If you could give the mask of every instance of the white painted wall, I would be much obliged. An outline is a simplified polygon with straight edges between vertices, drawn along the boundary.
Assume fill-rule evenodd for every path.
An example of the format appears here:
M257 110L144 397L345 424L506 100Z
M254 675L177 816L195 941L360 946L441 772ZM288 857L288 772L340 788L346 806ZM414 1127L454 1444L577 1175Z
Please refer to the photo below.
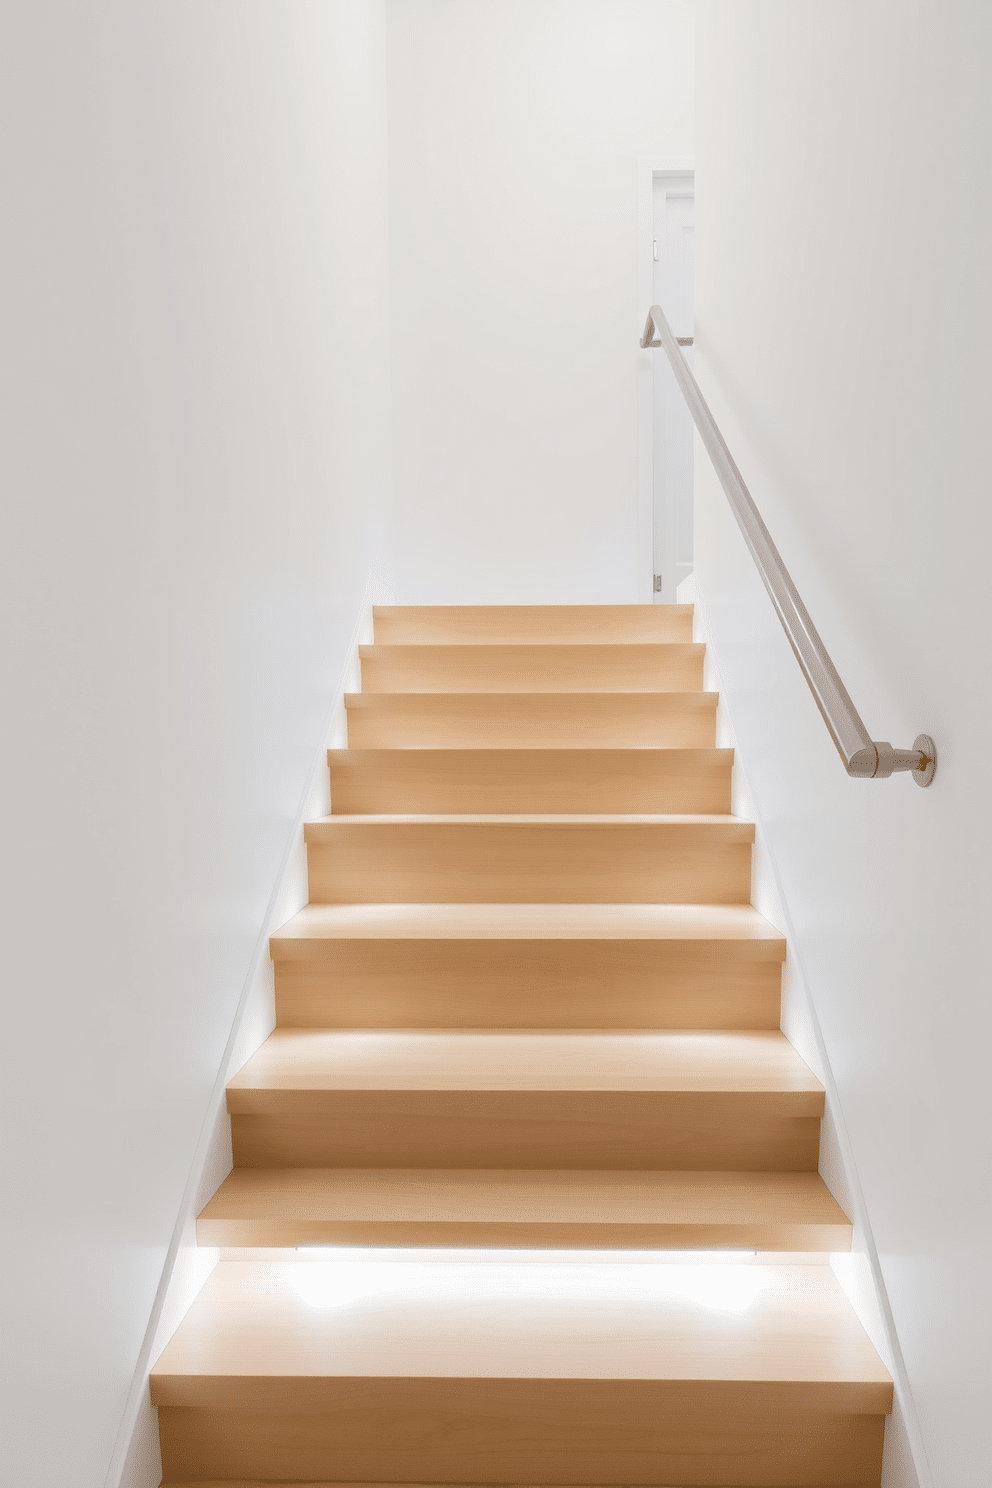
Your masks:
M941 759L935 786L921 792L905 777L875 784L848 780L821 723L700 446L696 451L696 574L746 771L783 890L834 1077L907 1373L906 1419L920 1423L919 1481L937 1488L978 1488L988 1482L987 1342L992 1326L989 1244L992 1204L988 1154L987 829L992 788L985 758L992 720L984 657L992 637L986 572L991 541L988 347L992 325L992 206L985 187L992 137L985 64L992 53L992 9L977 3L835 3L699 0L697 51L696 375L872 735L905 747L919 730L935 735Z
M639 336L644 315L637 284L637 157L691 155L693 140L693 24L691 4L675 0L389 0L394 464L398 597L408 602L632 602L646 571L638 478Z
M850 1251L830 1254L829 1262L856 1313L894 1380L893 1408L886 1421L881 1488L921 1488L915 1461L925 1462L918 1419L880 1265L846 1120L805 968L786 886L769 851L768 836L735 729L718 656L695 572L678 587L679 603L693 603L693 640L707 647L704 669L704 688L719 695L716 736L718 746L735 750L731 810L736 817L755 822L751 901L765 918L783 932L788 942L782 980L781 1029L825 1087L825 1109L820 1131L819 1172L850 1220L853 1230Z
M222 1060L373 571L388 568L390 492L385 38L382 0L299 0L287 7L247 0L39 3L0 10L0 193L3 203L0 293L0 589L3 692L3 1165L2 1482L41 1488L100 1488L127 1439L126 1403Z

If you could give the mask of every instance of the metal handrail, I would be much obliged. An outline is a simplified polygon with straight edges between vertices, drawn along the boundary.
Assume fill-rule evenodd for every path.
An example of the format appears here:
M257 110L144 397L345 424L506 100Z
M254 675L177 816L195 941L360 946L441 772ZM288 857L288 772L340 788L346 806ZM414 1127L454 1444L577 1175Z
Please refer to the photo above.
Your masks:
M872 741L815 627L735 463L680 348L690 338L676 338L660 306L650 308L641 342L641 348L663 347L735 517L822 716L850 777L883 779L897 772L911 772L917 785L928 786L934 778L937 760L934 740L928 735L918 735L911 750L893 749L889 743Z

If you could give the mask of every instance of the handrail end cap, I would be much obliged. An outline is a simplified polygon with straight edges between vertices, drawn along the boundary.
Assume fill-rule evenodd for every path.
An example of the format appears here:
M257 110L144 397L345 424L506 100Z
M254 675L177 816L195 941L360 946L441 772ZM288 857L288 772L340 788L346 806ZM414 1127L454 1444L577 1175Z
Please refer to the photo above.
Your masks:
M854 778L870 779L875 777L879 763L878 751L873 743L854 753L847 763L846 768L848 775Z

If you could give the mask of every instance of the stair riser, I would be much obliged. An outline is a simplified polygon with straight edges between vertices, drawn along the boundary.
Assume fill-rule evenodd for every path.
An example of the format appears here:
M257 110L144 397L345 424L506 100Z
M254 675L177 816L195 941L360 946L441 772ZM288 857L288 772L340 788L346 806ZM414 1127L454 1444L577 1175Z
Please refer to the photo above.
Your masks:
M346 1028L630 1028L775 1030L780 1026L782 950L776 942L579 941L345 940L304 944L313 959L275 962L277 1020L281 1027Z
M733 751L575 750L507 751L491 750L453 751L331 751L329 755L332 809L336 814L567 814L571 813L648 814L726 814L730 812Z
M363 693L439 692L500 693L523 692L549 692L702 691L705 647L700 645L628 645L380 646L360 648Z
M804 1406L788 1388L707 1382L466 1379L407 1380L375 1377L364 1380L261 1380L253 1385L206 1381L206 1394L228 1398L214 1409L158 1406L165 1477L319 1479L340 1483L525 1483L587 1485L673 1483L725 1488L816 1488L878 1484L885 1421L873 1390L803 1385ZM310 1393L310 1409L293 1404ZM876 1412L858 1413L872 1402Z
M377 607L374 612L374 629L376 644L592 644L692 642L692 606L620 606L493 607L481 606L434 607Z
M359 695L348 698L348 739L351 749L394 748L712 748L716 742L716 694L630 694L546 695Z
M812 1093L747 1094L698 1092L290 1091L229 1091L235 1165L250 1167L466 1167L712 1171L814 1171L817 1166L822 1097Z
M694 826L616 827L464 825L332 824L318 826L322 841L308 843L309 898L314 903L521 903L702 903L747 904L750 898L751 842L724 839L747 835L739 828Z

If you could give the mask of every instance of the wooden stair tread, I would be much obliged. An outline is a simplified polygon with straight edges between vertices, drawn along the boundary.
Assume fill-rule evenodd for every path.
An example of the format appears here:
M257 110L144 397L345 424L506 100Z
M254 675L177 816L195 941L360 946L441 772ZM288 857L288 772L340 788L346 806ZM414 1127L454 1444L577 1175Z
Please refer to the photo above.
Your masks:
M486 1279L465 1263L357 1264L334 1260L324 1263L220 1262L151 1373L153 1404L196 1407L245 1397L230 1390L252 1380L255 1401L278 1394L281 1381L311 1381L308 1401L334 1398L334 1380L362 1378L620 1380L690 1381L841 1386L833 1395L850 1412L883 1413L891 1406L891 1380L827 1266L740 1267L731 1281L726 1268L612 1265L563 1267L552 1285L540 1266L488 1266ZM722 1310L705 1302L728 1286L738 1286L748 1305Z
M196 1224L200 1243L224 1246L278 1246L328 1244L558 1247L679 1248L717 1246L765 1250L842 1250L850 1247L851 1225L817 1173L741 1173L566 1170L418 1169L238 1169L231 1173L205 1207Z
M629 642L618 642L607 640L576 642L542 640L530 643L510 639L488 642L453 643L447 642L419 643L364 643L359 648L360 657L374 657L378 654L395 653L411 656L415 653L436 657L451 653L467 653L472 651L495 656L516 652L527 654L543 651L555 656L570 653L605 653L646 657L650 655L681 651L703 654L706 646L689 641L653 640Z
M395 1219L443 1217L454 1220L491 1219L629 1220L639 1222L726 1222L740 1216L742 1222L769 1221L849 1225L848 1220L818 1173L742 1173L567 1170L287 1169L233 1169L203 1210L200 1218L239 1218L255 1215L284 1218L296 1215L305 1219L360 1217L373 1213Z
M692 641L692 605L572 605L538 606L514 605L510 606L375 606L372 612L376 642L432 644L439 642L503 642L526 643L620 641L627 643L665 639Z
M363 692L469 692L474 693L615 691L620 692L702 691L705 646L688 642L546 644L520 642L503 644L376 644L359 646Z
M533 718L546 712L556 717L571 709L587 716L599 714L607 716L617 709L630 716L668 715L683 708L692 712L716 713L719 703L719 692L691 689L681 693L676 691L616 692L605 689L573 692L450 692L356 692L343 694L348 713L372 713L380 715L409 710L423 715L442 714L449 709L465 717L504 718L507 713Z
M239 1473L236 1477L210 1478L169 1477L161 1479L159 1488L370 1488L367 1481L307 1477L290 1479L281 1477L277 1480ZM374 1488L480 1488L479 1483L466 1481L418 1482L400 1481L394 1477L389 1481L377 1480ZM817 1482L814 1488L851 1488L850 1478L844 1482L834 1478L829 1483ZM568 1485L556 1485L556 1488L589 1488L588 1484L579 1484L574 1478ZM484 1488L502 1488L502 1485L487 1484ZM767 1488L767 1480L761 1488Z
M483 826L515 828L542 827L603 830L621 828L670 829L674 832L689 833L695 830L734 842L754 842L755 823L728 814L596 813L355 813L328 816L306 823L304 828L305 840L309 842L332 841L337 832L357 827L440 827Z
M251 1096L256 1092L391 1091L627 1091L774 1092L816 1097L799 1103L820 1114L823 1087L781 1032L491 1032L277 1029L228 1084L229 1110L255 1109Z
M711 692L671 692L487 693L362 693L345 695L350 747L537 747L710 747L714 745L718 694Z
M365 749L337 748L327 750L329 765L392 764L395 760L408 766L418 761L455 766L461 764L468 770L491 764L487 757L521 768L543 763L574 769L582 765L599 770L643 767L647 763L672 771L691 766L733 766L733 749L713 747L678 748L619 748L519 748L387 748Z
M519 903L501 904L310 904L272 940L278 1025L285 1027L419 1028L772 1029L779 1028L785 939L749 906Z
M451 902L691 903L746 904L750 897L753 824L727 816L711 817L519 814L396 814L332 816L306 825L310 901L324 903L381 902Z
M680 655L700 657L705 653L705 645L691 642L661 640L628 643L604 641L574 643L541 641L532 643L516 641L480 643L366 643L359 647L359 659L372 660L388 658L443 661L448 659L464 661L475 653L481 662L502 660L517 656L529 662L541 660L556 661L560 658L629 661L647 661Z
M426 904L306 905L270 938L274 959L299 959L308 946L335 939L358 939L614 940L732 941L748 945L764 959L784 960L786 938L750 905L724 905L528 904Z

